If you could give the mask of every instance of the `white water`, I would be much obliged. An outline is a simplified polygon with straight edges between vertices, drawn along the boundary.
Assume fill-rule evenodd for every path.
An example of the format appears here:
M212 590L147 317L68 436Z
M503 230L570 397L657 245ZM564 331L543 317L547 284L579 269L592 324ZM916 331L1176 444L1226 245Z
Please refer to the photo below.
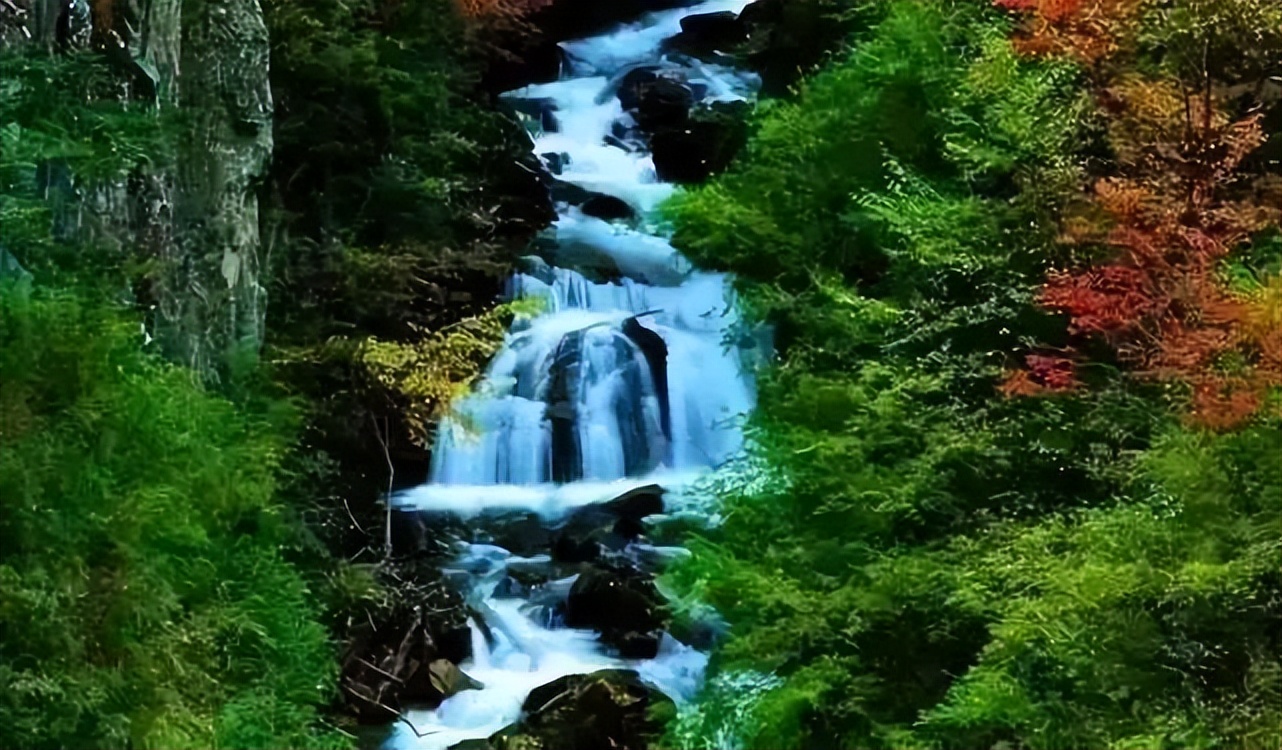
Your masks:
M738 320L728 281L723 275L696 271L663 238L583 215L573 207L561 206L555 228L558 249L544 272L519 274L508 284L511 297L543 297L546 312L512 329L475 393L456 405L454 417L443 421L435 445L431 482L396 497L401 508L451 513L466 518L503 510L531 510L551 522L580 507L613 499L630 488L657 482L668 492L667 507L679 506L682 489L741 450L740 418L752 408L756 396L738 349L725 345ZM482 617L489 639L473 621L473 658L460 667L485 686L449 697L436 711L410 711L407 717L423 736L398 723L387 745L392 750L440 750L464 740L486 737L519 719L522 702L532 689L567 675L612 668L630 669L680 703L691 697L701 681L707 657L665 635L655 660L625 660L606 653L593 632L558 627L542 605L492 594L510 566L539 565L548 558L521 558L490 544L462 544L455 566L470 605ZM610 85L621 69L641 62L659 62L659 43L679 30L683 15L743 8L750 0L712 0L689 8L655 14L602 35L563 44L572 61L567 79L514 92L509 97L553 100L558 130L536 137L535 152L568 155L561 180L627 200L643 217L672 192L672 187L657 181L649 155L605 144L617 120L631 125ZM718 100L750 93L753 81L705 64L689 74ZM613 266L622 278L614 283L593 282L570 267L584 264ZM638 338L658 334L666 347L666 365L649 361ZM633 544L639 557L670 558L682 552ZM625 333L624 322L634 318L645 331ZM569 590L573 577L541 587Z

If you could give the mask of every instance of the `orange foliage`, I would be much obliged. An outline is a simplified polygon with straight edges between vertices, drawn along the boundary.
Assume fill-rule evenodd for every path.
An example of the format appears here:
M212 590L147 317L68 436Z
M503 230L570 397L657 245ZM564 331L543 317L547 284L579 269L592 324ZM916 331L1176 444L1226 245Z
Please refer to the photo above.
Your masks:
M1257 114L1233 122L1217 104L1206 81L1196 81L1194 94L1178 81L1155 80L1096 64L1133 47L1143 0L994 0L995 5L1023 17L1011 44L1024 54L1066 56L1095 68L1098 100L1117 165L1113 176L1096 181L1089 195L1062 221L1061 242L1107 252L1104 260L1050 273L1039 298L1042 305L1069 315L1069 333L1081 343L1084 338L1104 339L1117 353L1119 360L1141 376L1186 384L1191 391L1190 418L1211 429L1230 429L1256 414L1282 384L1282 281L1273 277L1252 294L1229 289L1223 267L1232 250L1262 229L1277 225L1282 211L1282 190L1259 177L1249 184L1239 170L1245 158L1266 140ZM1008 375L1000 390L1013 397L1075 388L1074 361L1082 358L1071 349L1062 356L1027 355L1025 367Z
M551 4L552 0L456 0L460 11L465 17L485 21L492 21L498 19L520 20L543 7Z
M996 6L1021 14L1024 18L1024 23L1012 41L1018 51L1031 55L1067 55L1086 63L1093 63L1117 51L1122 41L1133 32L1143 0L995 0Z
M1042 395L1050 393L1071 391L1080 385L1076 377L1076 363L1068 357L1030 354L1025 357L1026 369L1015 370L1009 373L1000 387L1001 392L1008 397Z
M1144 87L1132 79L1105 92L1114 118L1110 132L1123 176L1098 180L1089 209L1073 221L1064 238L1074 243L1103 245L1112 251L1108 262L1050 274L1041 294L1041 304L1069 314L1072 335L1103 337L1118 353L1120 359L1144 376L1187 383L1192 387L1192 416L1204 426L1222 429L1236 425L1259 410L1269 390L1282 385L1282 335L1275 302L1253 302L1230 291L1222 278L1222 264L1233 248L1278 219L1278 210L1255 199L1232 201L1224 195L1238 182L1237 170L1247 155L1265 141L1258 115L1230 123L1205 102L1172 99L1170 86Z

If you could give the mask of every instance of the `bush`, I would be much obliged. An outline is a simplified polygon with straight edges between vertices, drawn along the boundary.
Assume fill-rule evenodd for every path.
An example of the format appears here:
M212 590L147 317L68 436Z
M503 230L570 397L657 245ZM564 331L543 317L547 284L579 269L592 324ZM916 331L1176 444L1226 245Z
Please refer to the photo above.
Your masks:
M138 323L71 293L42 290L24 293L9 284L0 290L0 610L0 679L8 686L0 700L0 745L7 747L343 747L347 741L319 723L317 709L331 700L336 666L308 586L279 551L294 533L274 499L276 470L289 441L289 425L279 409L253 415L202 389L192 374L141 353Z

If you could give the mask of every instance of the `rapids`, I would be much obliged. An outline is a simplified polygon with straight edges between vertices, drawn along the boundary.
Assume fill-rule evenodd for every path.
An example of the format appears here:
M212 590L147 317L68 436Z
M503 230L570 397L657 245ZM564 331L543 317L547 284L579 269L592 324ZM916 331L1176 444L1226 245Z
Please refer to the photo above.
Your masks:
M546 260L509 280L509 298L542 298L544 312L513 327L475 392L460 401L438 430L430 482L393 498L399 509L450 514L467 520L505 511L533 512L550 525L581 507L611 500L630 488L657 483L667 492L666 508L677 506L683 489L742 449L741 418L754 406L754 388L740 349L729 344L739 320L730 286L724 275L698 271L655 231L595 219L563 203L554 226L556 248ZM461 584L473 614L473 657L460 668L485 686L449 697L435 710L410 711L407 716L422 737L400 722L385 746L391 750L440 750L464 740L486 737L518 719L525 696L534 688L566 675L612 668L634 669L643 680L679 702L689 699L700 685L707 656L665 634L654 659L625 659L608 652L592 631L565 628L535 602L493 595L509 567L547 564L547 554L523 558L490 543L461 543L449 573ZM625 200L639 214L641 228L673 187L659 182L645 149L625 150L606 137L633 124L613 90L622 74L638 64L662 62L660 43L680 30L680 19L687 14L743 9L749 0L712 0L690 7L653 14L600 35L562 44L569 62L561 80L508 93L507 98L551 101L556 126L535 136L536 154L560 154L562 181ZM755 81L730 69L683 61L692 83L707 91L703 101L751 96ZM618 270L610 280L590 277L578 269L585 257ZM568 592L574 577L547 582L542 589ZM652 558L683 552L647 547Z

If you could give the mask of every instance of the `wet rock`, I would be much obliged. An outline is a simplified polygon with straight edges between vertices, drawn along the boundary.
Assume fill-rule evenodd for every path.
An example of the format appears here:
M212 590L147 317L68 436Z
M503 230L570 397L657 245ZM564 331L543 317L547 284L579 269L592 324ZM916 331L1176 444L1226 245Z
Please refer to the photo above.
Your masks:
M603 505L601 508L619 518L636 519L641 519L654 514L662 513L664 509L663 499L665 491L659 484L649 484L629 490Z
M569 155L565 153L548 152L541 155L541 159L546 166L550 174L560 176L563 172L565 167L569 162Z
M552 539L552 535L538 515L531 512L508 512L482 516L472 521L476 531L473 536L474 541L492 544L502 548L518 556L527 557L545 552Z
M662 713L671 711L671 701L655 690L644 685L632 671L608 670L585 675L570 675L533 690L522 707L526 717L520 722L491 736L484 745L472 749L489 748L493 750L594 750L613 748L619 750L644 750L651 739L663 731Z
M612 636L609 642L617 651L619 657L625 659L652 659L657 656L663 634L663 630L652 630L647 632L628 631Z
M570 590L565 606L565 622L568 627L592 629L599 633L601 642L628 654L642 654L630 658L652 658L657 651L659 639L667 614L661 603L661 597L649 576L637 570L619 566L593 568L580 575Z
M436 637L437 653L442 657L456 664L460 664L472 658L472 629L466 625L443 629Z
M553 546L552 554L554 561L566 563L589 563L601 558L601 546L593 540L587 539L578 539L566 533L557 538Z
M504 577L495 587L492 596L497 599L523 599L529 596L530 592L530 587L522 583L515 578L509 575Z
M689 86L684 83L668 77L659 77L642 88L637 106L631 112L639 127L645 131L652 132L665 128L679 127L689 119L690 110L695 105L695 95Z
M581 205L596 194L591 191L576 185L560 180L552 180L548 191L553 202L576 206Z
M630 68L615 77L607 87L613 87L624 111L634 111L640 104L642 95L647 87L659 79L661 73L665 70L663 66L657 65L638 65Z
M553 100L548 98L536 98L534 99L510 99L506 100L513 111L535 123L542 132L558 132L559 128L556 116L557 109Z
M623 220L631 220L636 216L632 207L626 202L616 197L602 194L594 194L581 204L580 208L584 214L608 221Z
M756 0L743 8L738 17L740 23L750 28L778 24L784 20L785 0Z
M661 180L682 183L698 183L728 167L734 157L747 142L748 134L746 118L749 105L743 102L725 103L719 102L697 112L682 128L668 128L655 133L651 139L655 169Z
M665 49L674 50L697 57L708 57L720 52L728 51L748 40L748 27L735 13L728 11L690 15L681 19L681 32L664 43Z
M645 532L645 527L640 521L629 518L621 518L612 528L612 533L627 541L633 541L643 536Z
M466 674L453 663L445 659L439 659L430 663L427 670L432 686L444 699L465 690L484 688L483 684Z

